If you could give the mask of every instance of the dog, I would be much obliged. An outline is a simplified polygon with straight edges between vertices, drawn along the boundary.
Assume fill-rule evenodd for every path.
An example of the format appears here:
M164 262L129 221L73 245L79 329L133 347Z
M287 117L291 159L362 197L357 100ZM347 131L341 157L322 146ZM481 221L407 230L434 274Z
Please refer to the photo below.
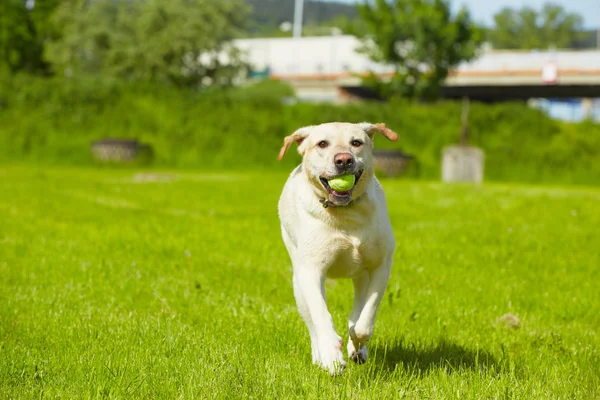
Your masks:
M326 278L351 278L354 285L354 300L348 323L349 338L347 344L347 357L357 363L367 362L367 343L372 336L377 312L389 279L395 247L395 242L384 193L380 184L374 175L373 154L373 136L378 133L393 141L398 140L398 134L382 124L360 123L356 124L335 122L301 128L286 138L278 156L279 161L295 141L303 158L301 164L293 170L284 186L278 205L278 210L283 240L293 265L293 288L298 310L308 329L311 341L312 361L334 375L340 374L346 366L342 338L337 334L326 303L324 283ZM348 174L356 176L354 186L348 191L342 192L332 189L328 183L329 179Z

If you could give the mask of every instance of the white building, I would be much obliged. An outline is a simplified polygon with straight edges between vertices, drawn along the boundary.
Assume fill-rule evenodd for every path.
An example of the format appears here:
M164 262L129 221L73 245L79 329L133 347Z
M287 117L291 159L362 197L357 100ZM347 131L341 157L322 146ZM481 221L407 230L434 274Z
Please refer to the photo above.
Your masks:
M295 87L299 97L314 100L336 101L339 97L339 86L356 86L360 84L360 76L371 71L381 76L390 76L394 71L393 66L373 62L366 55L359 52L362 42L353 36L345 35L320 37L240 39L235 41L235 45L246 54L246 58L255 70L263 70L268 68L270 77L288 81ZM448 87L491 86L541 86L551 84L567 86L600 86L600 50L572 51L568 50L554 51L501 51L486 49L478 59L461 65L451 73L447 81ZM583 106L570 98L567 102L555 101L538 102L548 108L551 114L567 119L581 119L585 113L561 112L553 113L554 109L578 107L582 109L591 107L590 113L597 113L597 117L600 121L600 101Z

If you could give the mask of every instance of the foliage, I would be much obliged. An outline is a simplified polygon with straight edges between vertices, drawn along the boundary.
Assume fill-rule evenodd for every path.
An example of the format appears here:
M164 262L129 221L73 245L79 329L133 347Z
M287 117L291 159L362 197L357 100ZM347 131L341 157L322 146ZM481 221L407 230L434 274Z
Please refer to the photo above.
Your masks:
M388 98L395 95L410 98L436 98L439 94L439 90L450 70L462 62L474 58L480 41L480 32L471 21L470 13L463 7L457 15L452 15L449 2L445 0L376 0L372 2L367 1L357 6L360 14L366 25L366 32L354 32L363 39L364 46L362 50L374 61L395 65L395 74L390 83L376 85L380 95Z
M28 8L26 0L1 0L0 5L0 72L9 73L26 72L34 74L46 74L50 73L50 67L43 55L44 43L58 34L59 28L49 22L50 16L58 4L60 0L46 0L36 2L33 8Z
M275 159L283 137L301 126L333 121L364 122L385 122L400 133L401 141L393 143L378 139L376 147L399 148L416 156L420 167L412 176L427 179L439 179L441 152L444 147L459 142L461 104L450 102L421 105L398 101L387 103L356 103L344 105L289 103L293 94L290 88L277 82L268 82L225 91L214 89L201 92L147 84L128 84L115 80L95 79L36 79L17 77L0 84L0 162L31 162L48 164L75 165L91 165L89 142L105 137L136 138L155 147L155 166L229 170L266 169L289 170L300 159L291 151L280 164ZM600 125L591 123L569 124L553 121L541 112L518 103L491 105L473 103L471 107L470 142L486 150L486 180L568 183L600 183Z
M294 17L294 0L247 0L248 5L251 7L252 11L249 17L248 32L251 36L288 36L291 34L280 31L280 25L285 22L292 22ZM322 34L320 30L314 30L317 27L328 25L328 22L338 17L356 18L357 12L353 5L332 1L321 1L305 0L303 17L304 27L303 34L310 36L314 34L318 35Z
M540 11L526 6L520 9L504 8L494 16L495 25L489 34L490 41L495 48L504 49L547 49L552 47L561 48L569 47L579 40L582 40L585 36L583 32L583 18L579 14L566 11L562 6L552 3L546 3Z
M342 377L332 378L311 363L309 336L294 304L289 257L280 238L276 202L288 173L208 173L201 168L196 172L94 170L89 168L0 167L0 382L0 399L75 398L140 399L212 398L217 399L503 399L599 399L600 297L597 290L600 277L599 190L486 184L482 186L383 181L397 246L393 268L369 346L369 361L363 365L350 364ZM349 279L326 283L328 304L338 333L345 339L353 289ZM498 319L508 312L520 318L520 329L505 327Z
M574 49L596 49L600 48L600 35L598 34L598 30L594 29L588 29L576 34L578 37L568 46Z
M229 84L237 77L243 65L238 51L229 44L239 32L244 23L245 9L239 0L223 0L218 2L207 0L172 0L168 2L157 0L140 1L102 0L91 2L84 0L67 0L62 3L54 16L54 23L64 27L63 34L60 38L49 43L46 50L47 56L61 75L76 76L91 74L122 78L133 81L167 82L179 86L197 87L214 83Z

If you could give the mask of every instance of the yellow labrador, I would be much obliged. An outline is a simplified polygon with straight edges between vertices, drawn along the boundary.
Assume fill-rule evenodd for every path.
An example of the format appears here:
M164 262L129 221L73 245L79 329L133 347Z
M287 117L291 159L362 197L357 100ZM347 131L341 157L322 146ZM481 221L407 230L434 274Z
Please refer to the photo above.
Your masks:
M377 311L388 281L395 245L384 193L373 173L373 134L378 133L395 142L399 136L383 124L328 123L323 125L304 127L286 137L278 157L279 161L295 141L304 160L291 174L285 185L278 205L283 239L293 265L293 286L298 309L310 333L313 362L335 375L343 371L346 364L342 350L342 338L337 335L326 303L324 285L325 278L353 278L355 297L349 320L348 358L360 364L367 360L367 343L372 335ZM355 187L345 192L336 191L329 186L328 179L347 174L355 174Z

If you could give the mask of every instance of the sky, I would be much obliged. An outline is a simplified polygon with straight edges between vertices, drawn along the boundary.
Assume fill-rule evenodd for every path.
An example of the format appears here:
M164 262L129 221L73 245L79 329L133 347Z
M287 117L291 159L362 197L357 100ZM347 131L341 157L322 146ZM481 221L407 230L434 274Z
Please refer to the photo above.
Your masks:
M551 2L560 4L568 11L579 13L584 19L584 26L587 28L596 29L600 28L600 0L452 0L453 7L457 11L462 4L466 5L469 9L475 21L489 25L493 25L493 16L496 12L505 7L520 8L524 6L528 6L539 10L545 2ZM356 2L353 0L337 0L342 2L351 3Z

